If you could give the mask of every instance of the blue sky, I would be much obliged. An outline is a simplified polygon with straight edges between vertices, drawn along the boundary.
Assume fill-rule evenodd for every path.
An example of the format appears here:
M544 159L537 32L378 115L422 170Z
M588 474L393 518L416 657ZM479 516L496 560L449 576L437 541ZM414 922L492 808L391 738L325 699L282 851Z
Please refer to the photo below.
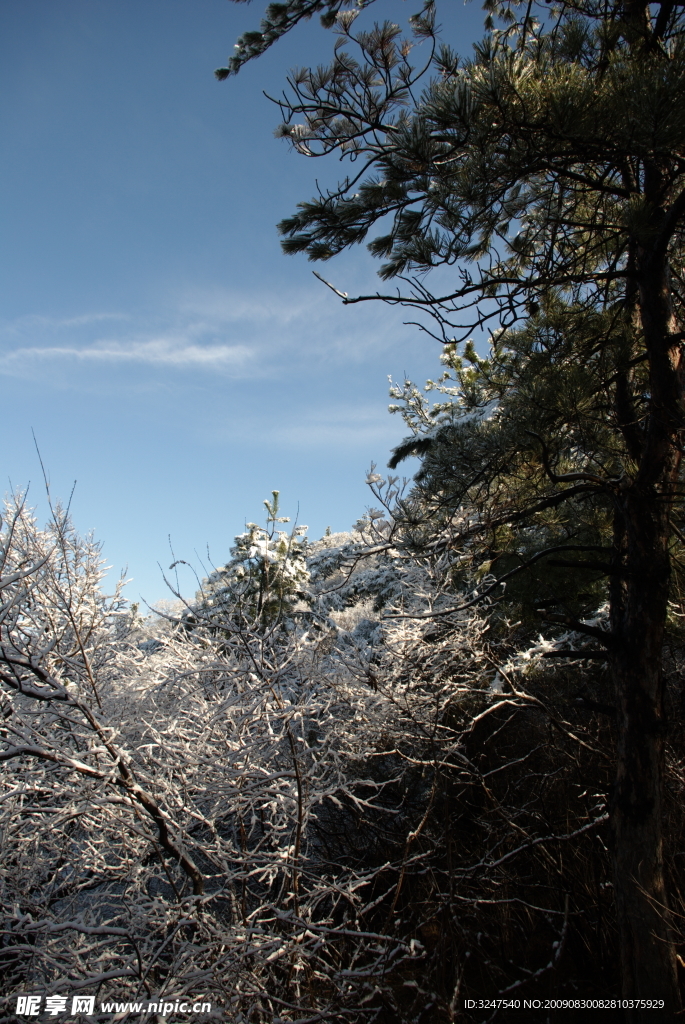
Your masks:
M313 276L305 258L281 255L275 224L315 191L315 181L332 184L340 168L335 161L307 161L272 136L279 112L261 92L279 93L289 67L326 61L333 39L315 22L306 24L229 82L217 83L212 70L225 62L239 33L258 24L263 7L218 0L6 0L0 7L0 129L5 157L0 170L0 355L4 490L30 485L30 496L44 514L41 475L32 435L34 429L55 497L68 498L74 480L73 516L80 531L94 529L115 572L128 565L128 598L154 602L167 595L158 566L170 563L169 535L176 559L225 561L234 535L262 515L262 501L274 487L281 491L283 511L310 525L310 536L350 528L370 499L363 480L371 460L385 466L390 448L403 436L402 421L387 414L387 375L422 380L437 373L438 346L403 324L401 312L373 304L345 308ZM375 264L361 247L318 269L349 293L376 287ZM483 17L478 5L446 0L440 13L450 42L464 53L479 35ZM384 0L364 16L369 21L388 16L404 22L418 4ZM181 583L192 594L191 577Z

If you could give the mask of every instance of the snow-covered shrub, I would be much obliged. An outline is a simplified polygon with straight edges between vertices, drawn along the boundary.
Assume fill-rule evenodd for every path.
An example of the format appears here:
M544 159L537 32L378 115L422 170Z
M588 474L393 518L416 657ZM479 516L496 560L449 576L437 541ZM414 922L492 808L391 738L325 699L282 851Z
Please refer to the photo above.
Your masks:
M279 516L279 491L272 491L272 501L265 500L266 527L249 522L246 531L236 537L234 546L230 549L231 559L204 579L193 606L189 607L184 617L187 626L214 624L215 628L230 623L234 626L253 627L257 622L266 627L287 619L297 603L307 598L309 573L307 565L307 526L295 525L290 532L278 529L276 525L290 522L289 517Z
M286 631L234 618L201 620L189 631L162 617L155 625L123 613L119 599L105 600L98 587L103 572L96 546L79 540L63 514L44 532L20 504L12 511L3 539L2 608L3 796L2 946L0 952L6 997L25 990L49 994L83 991L121 999L201 997L221 1006L236 1021L292 1020L312 1005L328 1019L371 1020L383 977L420 955L420 947L395 927L383 928L385 896L400 877L408 808L401 749L409 750L413 723L405 720L402 706L345 664L315 626Z
M97 544L78 538L62 511L44 531L19 501L7 509L0 548L0 698L2 702L0 802L0 985L7 1016L17 992L97 994L102 1001L207 1000L217 1019L246 1024L315 1020L332 1024L400 1024L457 1021L463 997L515 991L560 994L560 958L574 958L563 993L589 975L606 985L613 951L611 930L585 927L611 913L605 835L613 710L594 698L602 664L548 660L557 650L539 641L500 605L485 609L454 590L453 566L462 555L445 545L416 551L385 515L381 540L369 516L362 529L306 546L300 536L278 538L276 503L269 506L271 536L237 545L221 600L212 601L206 584L195 606L169 605L147 620L99 590L103 570ZM279 591L277 603L263 616L257 598ZM672 793L682 793L682 772L672 758ZM565 631L558 641L574 652L580 638Z

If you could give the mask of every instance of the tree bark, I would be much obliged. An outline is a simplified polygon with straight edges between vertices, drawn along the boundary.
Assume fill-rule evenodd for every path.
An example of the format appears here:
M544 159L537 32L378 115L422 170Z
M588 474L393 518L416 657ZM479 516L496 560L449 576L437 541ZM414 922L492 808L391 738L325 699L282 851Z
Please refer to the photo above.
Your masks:
M668 584L668 532L663 509L654 497L630 493L617 515L617 540L621 543L630 575L618 602L612 602L613 633L617 644L610 657L618 710L617 772L611 810L613 834L614 886L621 955L622 996L627 999L664 999L665 1010L627 1009L625 1018L634 1023L653 1020L673 1021L681 1008L674 941L664 875L662 826L665 731L664 684L661 662Z
M681 440L683 429L682 403L683 385L680 346L673 314L668 263L664 255L638 247L636 263L636 324L647 348L650 375L648 416L643 424L641 449L634 466L616 492L614 524L614 563L617 573L613 576L610 593L612 647L610 660L617 701L617 771L611 810L614 850L614 885L621 954L622 994L625 999L664 999L664 1010L626 1009L626 1019L632 1022L682 1019L675 946L664 874L662 822L666 727L662 654L668 606L670 571L670 515L679 476Z

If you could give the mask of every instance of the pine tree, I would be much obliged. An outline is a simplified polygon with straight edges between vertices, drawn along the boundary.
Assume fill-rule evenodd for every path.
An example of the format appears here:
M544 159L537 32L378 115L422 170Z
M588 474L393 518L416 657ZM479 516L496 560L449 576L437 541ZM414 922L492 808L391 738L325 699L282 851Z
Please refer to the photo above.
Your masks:
M522 559L515 542L527 528L558 550L559 530L571 531L563 559L586 575L589 560L608 581L609 622L584 629L607 655L619 709L616 783L612 803L616 904L622 954L623 996L664 999L671 1015L680 1008L674 946L662 865L661 799L666 728L662 654L672 582L672 546L681 536L678 528L683 430L683 229L685 225L685 17L682 4L642 2L551 4L489 3L488 33L469 61L435 39L432 4L413 19L414 41L429 40L434 76L419 97L417 88L425 68L412 66L412 45L392 23L354 34L357 10L340 12L337 4L292 2L270 7L272 21L284 27L317 10L335 21L338 38L331 66L292 74L281 134L306 156L337 153L357 161L353 172L329 193L321 193L280 224L285 251L324 261L377 231L368 249L385 260L379 275L400 282L400 290L353 297L337 291L345 303L381 299L432 315L424 328L449 346L467 341L475 329L490 328L494 337L493 367L475 363L455 384L462 411L480 409L478 421L441 423L438 436L412 438L408 449L424 456L424 480L435 488L438 466L455 511L468 501L462 539ZM440 266L452 282L441 294L431 293L424 274ZM243 46L229 72L277 37L265 29L250 52ZM502 411L489 419L477 396L482 392ZM579 607L568 618L582 626Z
M280 493L274 489L271 500L265 499L266 525L262 527L252 522L246 524L246 531L236 537L234 546L230 549L231 559L213 572L204 580L193 607L185 618L187 626L199 621L218 630L270 626L286 620L297 602L307 598L307 585L309 574L306 558L307 548L306 525L295 526L291 532L277 529L277 525L289 523L291 518L280 516Z

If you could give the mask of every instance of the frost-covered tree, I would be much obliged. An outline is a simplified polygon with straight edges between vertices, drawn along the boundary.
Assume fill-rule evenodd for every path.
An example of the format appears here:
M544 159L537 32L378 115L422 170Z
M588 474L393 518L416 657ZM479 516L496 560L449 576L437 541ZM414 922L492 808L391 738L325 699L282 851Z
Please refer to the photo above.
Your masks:
M203 582L192 608L188 609L185 620L189 626L197 622L219 626L223 623L229 628L251 627L258 623L266 628L288 620L295 606L307 598L309 571L307 565L307 526L296 524L290 532L278 528L279 524L290 523L290 518L279 515L279 491L273 490L271 501L265 500L266 526L248 522L244 533L236 536L234 546L230 549L231 559L224 565L214 570Z
M461 554L443 545L418 553L390 513L399 495L374 472L369 478L380 513L362 515L356 530L311 544L309 596L301 611L282 611L287 630L225 609L186 628L174 605L147 620L99 590L103 567L96 543L79 538L62 512L43 530L21 502L9 504L1 538L0 739L0 1001L11 1017L17 993L95 994L103 1001L152 1003L201 998L239 1024L267 1024L315 1018L328 1024L410 1024L423 1016L443 1024L459 1019L462 995L518 992L573 996L589 979L604 993L615 953L611 931L598 925L609 914L606 793L610 779L611 709L599 701L596 663L576 661L572 674L547 658L563 640L534 642L503 606L454 608ZM677 753L668 762L673 795L685 784ZM362 625L372 600L380 599L371 631ZM569 629L565 643L577 650L585 638ZM582 703L568 704L580 680L586 687ZM315 569L327 552L330 572ZM346 595L334 608L332 587Z
M325 1020L372 1021L378 1014L378 998L395 1003L393 973L422 955L409 927L384 929L377 896L403 873L404 837L424 812L406 797L406 766L394 751L422 733L420 702L410 718L389 692L378 691L305 628L280 632L255 618L250 629L238 610L218 636L214 617L199 618L193 630L179 628L168 615L151 624L125 612L118 595L107 600L98 588L104 572L97 545L79 538L63 512L44 530L20 501L9 506L2 538L0 646L2 871L0 877L2 996L11 1013L13 995L27 990L48 995L80 991L136 1001L207 999L241 1022L299 1019L309 1009ZM275 501L268 512L277 521Z

